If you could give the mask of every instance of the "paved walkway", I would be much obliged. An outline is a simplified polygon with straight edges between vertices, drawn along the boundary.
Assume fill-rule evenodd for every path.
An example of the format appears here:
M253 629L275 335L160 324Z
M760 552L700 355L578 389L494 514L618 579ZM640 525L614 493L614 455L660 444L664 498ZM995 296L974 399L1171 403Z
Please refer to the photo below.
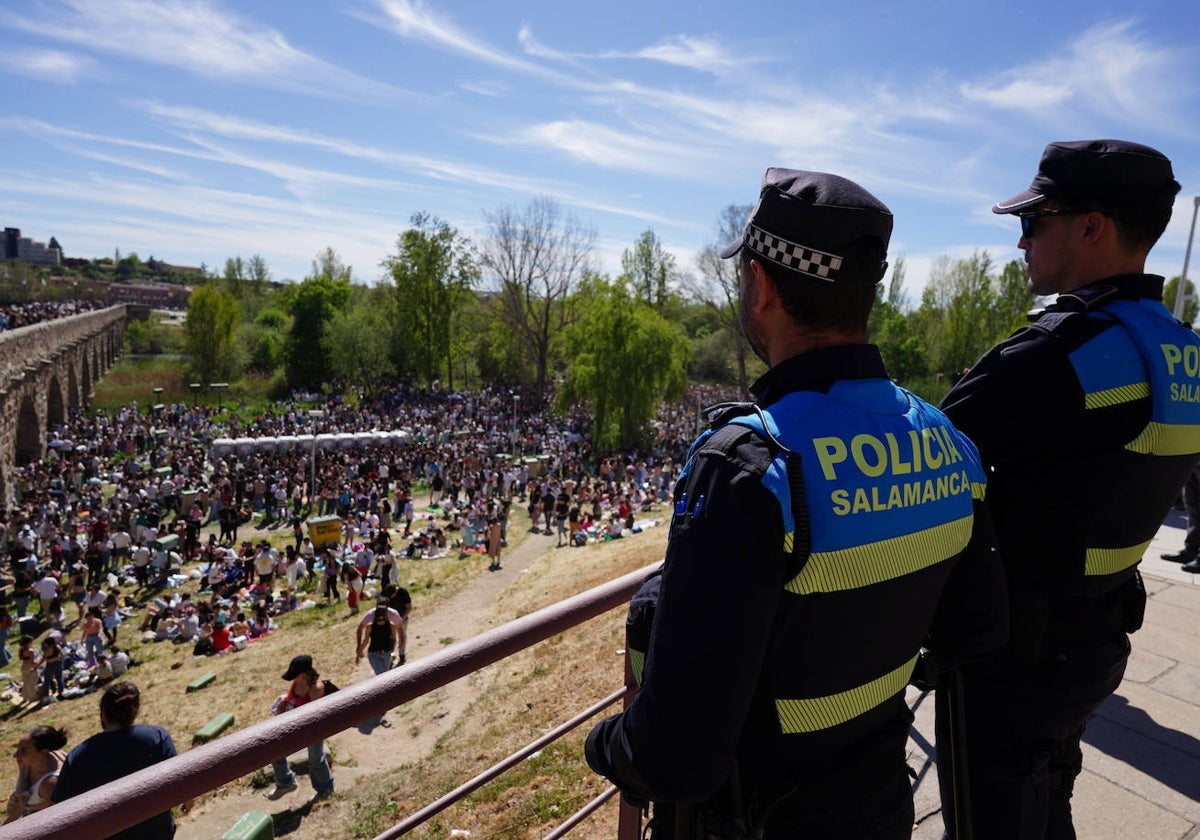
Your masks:
M1122 687L1108 699L1089 723L1083 744L1084 768L1076 786L1073 807L1079 840L1200 840L1200 576L1183 572L1178 565L1158 559L1160 554L1182 549L1186 520L1181 512L1173 511L1148 549L1141 566L1149 595L1144 627L1132 637L1133 651ZM910 743L910 763L921 773L916 794L917 825L914 840L937 840L942 834L935 768L929 760L933 738L933 700L910 688L910 703L917 704L915 734Z

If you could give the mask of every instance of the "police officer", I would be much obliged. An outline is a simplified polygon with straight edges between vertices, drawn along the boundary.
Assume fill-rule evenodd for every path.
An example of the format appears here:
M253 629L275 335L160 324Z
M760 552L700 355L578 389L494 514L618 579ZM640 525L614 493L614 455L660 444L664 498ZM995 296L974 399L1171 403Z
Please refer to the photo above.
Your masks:
M977 445L991 476L988 495L1011 598L1012 635L1004 657L968 666L964 674L974 838L1075 838L1069 805L1073 784L1081 769L1080 741L1088 716L1121 682L1130 648L1127 634L1140 626L1146 598L1136 566L1197 460L1200 445L1200 346L1194 333L1173 318L1161 302L1163 278L1143 273L1146 256L1167 225L1178 186L1168 159L1154 149L1125 141L1099 140L1048 144L1031 188L993 207L993 213L1018 216L1030 288L1035 295L1059 294L1056 303L979 359L942 402L945 412ZM939 738L945 726L945 704L939 700Z
M590 767L614 781L627 798L677 815L671 833L652 821L658 836L702 837L736 824L767 837L909 838L914 814L904 752L912 718L903 696L920 648L928 640L949 660L1002 646L1007 631L1001 568L990 547L983 497L985 478L974 447L939 411L890 382L877 348L865 343L867 318L883 271L893 215L878 199L856 184L836 175L772 168L763 179L759 201L742 236L721 254L739 258L742 326L755 352L772 367L754 386L755 403L713 409L711 428L696 441L674 492L674 514L659 595L649 639L641 691L626 712L600 722L586 740Z

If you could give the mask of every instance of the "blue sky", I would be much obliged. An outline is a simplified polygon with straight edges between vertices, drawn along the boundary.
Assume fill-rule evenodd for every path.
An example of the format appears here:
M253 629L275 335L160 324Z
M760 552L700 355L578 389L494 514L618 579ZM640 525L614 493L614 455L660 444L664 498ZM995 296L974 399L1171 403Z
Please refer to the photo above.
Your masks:
M1151 256L1150 270L1179 275L1200 180L1200 4L1173 2L831 3L779 2L419 2L415 0L5 0L0 11L0 222L40 241L57 236L69 257L129 254L219 269L228 256L262 254L277 280L303 278L317 252L332 245L362 282L373 282L414 211L434 213L476 240L486 236L485 213L548 195L597 231L596 267L616 274L622 252L649 226L689 272L697 249L714 241L717 215L726 204L753 204L764 168L774 165L835 172L860 181L897 215L890 255L908 261L907 291L916 298L934 260L988 250L999 263L1019 256L1015 221L989 213L990 204L1027 187L1047 141L1115 136L1154 145L1172 158L1183 189L1169 230Z

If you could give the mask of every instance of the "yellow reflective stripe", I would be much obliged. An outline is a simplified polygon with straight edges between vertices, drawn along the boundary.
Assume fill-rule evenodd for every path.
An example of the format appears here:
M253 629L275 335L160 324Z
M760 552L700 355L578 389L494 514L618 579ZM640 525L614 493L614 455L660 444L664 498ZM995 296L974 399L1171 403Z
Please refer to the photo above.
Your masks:
M961 552L968 543L972 529L972 515L957 520L910 534L834 551L812 553L800 573L784 586L787 591L801 595L849 590L901 577L943 561Z
M1088 576L1108 575L1121 572L1139 562L1151 541L1148 540L1140 544L1121 548L1088 548L1086 554L1084 574Z
M646 653L629 647L628 651L631 670L635 678L636 683L640 686L642 682L643 677Z
M1181 425L1150 422L1139 436L1125 446L1126 449L1142 454L1151 454L1162 456L1189 455L1200 451L1200 425Z
M1102 408L1151 397L1150 383L1144 381L1138 383L1116 387L1085 395L1085 409Z
M790 532L784 534L783 547L784 552L789 554L793 552L794 546L794 532Z
M880 705L904 689L912 674L917 659L916 655L898 668L864 685L839 693L822 697L802 699L776 699L776 706L782 731L786 734L808 733L830 728L859 716Z

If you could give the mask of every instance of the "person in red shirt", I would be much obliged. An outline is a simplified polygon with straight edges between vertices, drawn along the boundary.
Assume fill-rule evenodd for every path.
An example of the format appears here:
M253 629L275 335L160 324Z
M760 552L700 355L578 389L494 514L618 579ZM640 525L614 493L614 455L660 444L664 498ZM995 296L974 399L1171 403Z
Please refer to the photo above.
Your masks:
M320 698L338 689L331 681L321 679L314 667L312 657L308 655L299 655L292 659L282 678L292 681L287 692L276 699L273 708L273 714L282 714ZM334 791L334 780L325 754L323 740L308 746L308 763L309 775L318 799L326 797ZM268 799L275 800L298 788L294 774L288 764L287 757L283 756L272 762L275 778L275 785L266 795Z

